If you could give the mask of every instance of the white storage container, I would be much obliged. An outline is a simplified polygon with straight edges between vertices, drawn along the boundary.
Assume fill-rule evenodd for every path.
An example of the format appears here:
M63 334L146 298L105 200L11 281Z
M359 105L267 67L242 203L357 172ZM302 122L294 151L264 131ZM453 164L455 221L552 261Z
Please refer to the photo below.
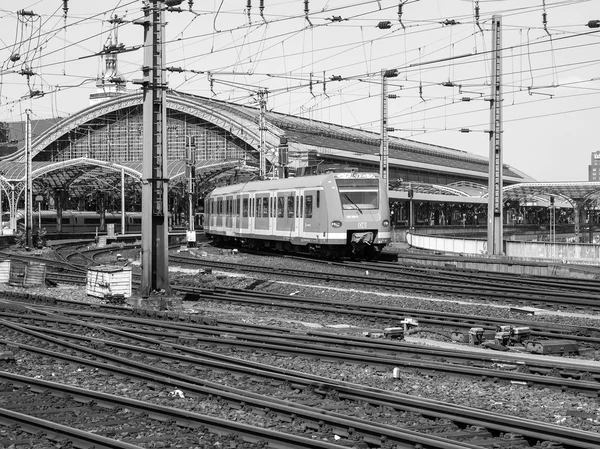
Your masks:
M132 271L131 267L113 266L105 265L88 268L87 277L87 295L103 298L108 295L123 295L127 298L132 296Z

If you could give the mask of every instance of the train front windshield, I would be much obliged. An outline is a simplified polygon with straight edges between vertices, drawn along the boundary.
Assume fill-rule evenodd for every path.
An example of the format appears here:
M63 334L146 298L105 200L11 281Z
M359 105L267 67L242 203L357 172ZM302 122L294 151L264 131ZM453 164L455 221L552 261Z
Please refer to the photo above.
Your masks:
M348 179L336 179L337 185L343 210L357 210L361 212L364 210L375 210L379 208L379 183L377 179L369 179L352 178Z

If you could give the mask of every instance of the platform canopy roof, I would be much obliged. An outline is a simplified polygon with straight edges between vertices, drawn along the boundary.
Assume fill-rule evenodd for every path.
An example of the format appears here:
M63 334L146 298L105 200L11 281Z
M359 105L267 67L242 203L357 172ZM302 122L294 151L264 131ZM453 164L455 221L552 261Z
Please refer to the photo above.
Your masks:
M600 197L600 182L538 182L536 183L521 183L508 186L503 188L503 196L504 200L521 200L525 198L542 197L549 201L550 197L554 197L555 201L563 200L571 204L578 204L596 202Z
M87 158L78 158L65 161L57 162L46 161L40 162L32 162L32 182L40 187L46 188L59 189L68 187L70 191L113 190L120 184L121 173L125 174L127 179L138 183L142 177L142 162L110 162ZM215 160L202 160L196 162L196 180L201 182L223 175L230 171L244 170L239 161ZM24 162L3 162L0 174L0 180L15 184L26 180L26 168ZM171 183L178 183L186 177L186 161L168 161L167 174ZM247 171L252 172L252 168L247 166Z
M520 183L503 187L503 201L517 201L524 205L546 207L550 206L552 196L557 207L571 207L575 204L590 204L600 201L600 182L538 182L534 183ZM400 200L409 199L408 191L412 190L416 200L422 200L438 202L467 202L488 203L488 191L487 186L468 182L460 182L445 186L413 182L404 182L390 186L390 198Z

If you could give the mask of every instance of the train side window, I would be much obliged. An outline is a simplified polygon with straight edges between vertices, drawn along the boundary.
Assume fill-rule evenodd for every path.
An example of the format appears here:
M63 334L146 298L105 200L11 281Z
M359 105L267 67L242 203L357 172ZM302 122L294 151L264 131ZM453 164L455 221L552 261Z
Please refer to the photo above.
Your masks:
M275 199L274 197L270 197L270 217L275 217Z
M277 217L279 218L283 218L284 216L284 198L283 196L279 196L277 199L278 202L277 207Z
M305 203L304 209L306 218L312 218L313 214L313 196L311 195L306 195L305 199Z
M293 195L289 195L287 201L287 218L294 218L294 197Z
M316 201L316 207L319 208L320 206L320 191L317 191L316 194L317 194Z
M302 194L300 197L300 217L303 217L303 213L304 209L303 207L304 197Z
M300 197L298 196L296 196L296 206L295 204L296 210L296 218L300 217L299 216L299 208L300 210L299 205Z
M263 199L263 217L268 217L269 215L269 198L265 197Z
M248 217L248 198L244 198L242 202L242 216L244 217Z
M256 204L255 213L255 217L259 218L261 217L262 199L260 198L256 198L256 201L255 206Z
M240 208L240 204L241 202L239 197L237 197L236 202L236 215L239 215L241 209Z

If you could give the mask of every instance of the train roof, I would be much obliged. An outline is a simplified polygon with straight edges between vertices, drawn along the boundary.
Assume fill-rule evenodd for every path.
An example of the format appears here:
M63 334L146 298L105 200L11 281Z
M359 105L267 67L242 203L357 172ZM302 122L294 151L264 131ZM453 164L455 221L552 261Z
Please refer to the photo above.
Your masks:
M346 172L342 173L331 173L299 177L248 182L215 188L210 195L219 195L235 193L245 191L283 190L287 189L313 187L321 186L326 183L334 179L348 179L352 178L363 179L380 179L378 173L367 173Z

